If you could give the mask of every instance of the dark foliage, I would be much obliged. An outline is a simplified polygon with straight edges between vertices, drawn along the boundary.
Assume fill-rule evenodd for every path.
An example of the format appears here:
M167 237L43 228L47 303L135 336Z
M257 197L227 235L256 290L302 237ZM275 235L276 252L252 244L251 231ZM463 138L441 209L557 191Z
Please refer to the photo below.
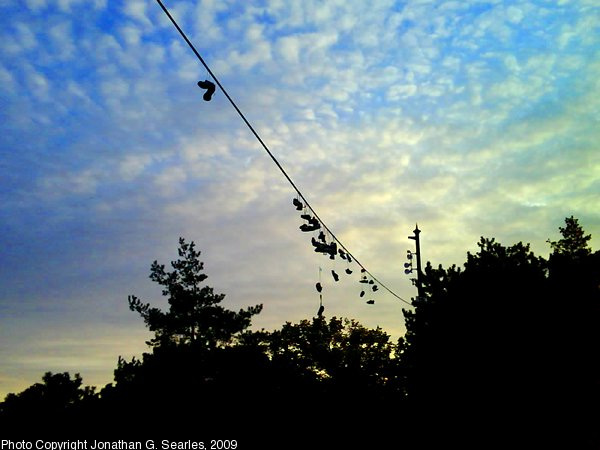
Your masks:
M486 443L496 442L540 445L561 442L572 448L584 448L597 442L598 415L591 406L599 401L599 383L600 253L592 253L587 244L588 239L574 218L568 218L566 227L560 229L563 238L551 244L553 251L548 261L536 256L522 242L506 248L492 239L480 239L478 254L469 254L463 270L454 266L449 269L426 267L424 285L426 297L415 303L415 312L405 311L407 330L401 350L408 381L408 393L415 412L422 418L427 428L443 428L448 432L434 436L448 442L454 437L457 442Z
M189 344L196 348L207 350L229 344L235 334L250 326L252 316L261 312L262 304L236 312L228 310L218 304L224 299L224 294L214 294L211 287L202 285L208 276L203 273L203 263L199 260L200 252L195 250L194 242L188 244L180 237L179 259L170 263L174 271L169 272L165 271L165 266L154 261L151 267L150 279L163 287L163 295L168 297L169 311L165 313L159 309L143 303L135 295L128 298L130 310L140 313L149 330L155 332L155 338L148 343L155 347L167 347L173 345Z
M62 424L80 424L79 419L98 409L100 405L100 398L93 387L82 387L82 378L77 372L72 379L69 373L56 373L46 372L42 378L43 383L36 383L29 387L19 394L8 394L5 399L0 405L0 422L2 430L7 437L13 433L17 436L23 436L23 432L28 433L34 430L49 432L55 431L56 426Z
M139 313L155 337L148 343L153 351L129 362L119 357L114 380L97 394L90 388L82 389L80 375L46 374L42 384L36 384L19 394L10 394L0 406L0 418L5 422L67 423L70 431L90 423L103 423L104 429L139 436L165 429L179 438L234 433L245 438L245 448L380 448L392 438L408 448L457 445L482 448L503 444L513 447L561 445L567 448L597 448L599 441L597 430L600 383L598 358L600 347L600 252L593 253L577 220L571 217L560 230L562 239L549 241L552 251L549 260L536 256L522 243L506 247L492 239L480 239L478 253L469 253L463 268L425 266L424 297L414 301L415 311L405 311L407 333L396 345L382 329L367 329L354 320L318 317L293 324L289 322L273 332L249 330L252 316L261 312L261 305L234 312L219 305L224 297L203 284L206 278L194 244L180 240L179 257L169 272L155 261L152 265L150 278L161 285L170 306L166 312L130 296L129 308Z

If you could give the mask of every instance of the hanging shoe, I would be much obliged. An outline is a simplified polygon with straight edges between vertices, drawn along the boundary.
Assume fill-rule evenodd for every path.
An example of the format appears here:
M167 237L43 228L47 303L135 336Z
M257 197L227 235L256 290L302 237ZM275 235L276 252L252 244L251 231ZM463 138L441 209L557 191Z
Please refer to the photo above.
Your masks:
M368 284L369 282L369 281L366 276L362 276L364 277L358 282Z
M204 101L210 101L212 96L215 91L216 87L215 86L212 82L208 80L203 80L205 81L200 81L197 83L200 88L205 89L206 89L206 91L203 96Z
M320 253L327 253L327 245L317 241L313 236L310 240L310 241L315 249L315 252Z
M334 279L334 281L338 282L339 280L339 276L333 269L331 272Z
M318 230L320 227L320 226L319 222L312 222L309 224L303 224L298 228L302 231L306 232L310 232Z
M346 274L350 275L351 273L352 275L352 270L348 268L346 269L345 270Z
M346 258L349 263L352 263L352 260L350 255L348 254L346 254Z
M299 211L303 210L303 204L296 198L293 199L293 205L297 208L295 209Z
M364 289L362 292L361 290L360 296L361 298L364 297L365 293Z
M301 217L309 222L308 224L304 224L300 226L300 230L308 232L311 231L315 231L321 228L320 222L318 220L311 216L306 214L302 214Z
M323 316L322 315L324 311L324 306L322 305L320 305L317 315L319 318Z
M319 282L317 283L316 284L316 289L320 294L322 291L322 286L320 282Z
M324 243L326 243L326 237L324 232L322 231L320 231L318 238L320 240Z
M378 290L378 286L376 285L375 284L372 288L372 291L376 292Z
M335 255L336 248L334 243L328 245L317 241L313 236L311 239L312 244L315 248L315 252L319 252L325 254Z
M337 246L336 242L332 242L329 246L329 250L328 252L330 255L330 259L334 260L337 253Z
M373 300L368 300L366 303L370 305L374 304L376 302Z

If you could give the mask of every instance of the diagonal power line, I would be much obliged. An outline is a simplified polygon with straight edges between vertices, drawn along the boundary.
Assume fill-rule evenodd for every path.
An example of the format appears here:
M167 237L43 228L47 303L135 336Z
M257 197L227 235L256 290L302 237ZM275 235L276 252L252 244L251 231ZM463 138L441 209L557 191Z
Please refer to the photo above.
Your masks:
M409 306L414 306L409 302L401 297L379 280L370 272L355 258L335 235L320 218L280 163L233 100L205 61L172 16L161 0L156 0L159 5L178 31L190 48L221 90L252 133L282 173L304 203L310 210L314 216L326 230L332 238L371 278L392 295Z

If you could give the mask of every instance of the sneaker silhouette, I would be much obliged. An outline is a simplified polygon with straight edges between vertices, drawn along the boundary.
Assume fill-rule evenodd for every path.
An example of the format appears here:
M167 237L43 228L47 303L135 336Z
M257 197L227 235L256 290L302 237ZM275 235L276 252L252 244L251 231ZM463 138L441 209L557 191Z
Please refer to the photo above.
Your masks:
M317 222L316 224L312 225L306 224L302 224L299 228L300 230L304 232L308 232L315 231L320 228L320 224Z
M334 279L335 282L339 281L339 275L333 270L331 270L332 275Z
M332 242L329 246L329 250L328 252L330 256L330 259L333 260L335 259L335 255L337 254L337 246L336 242Z
M352 275L352 270L348 268L345 270L346 274L350 275L351 273Z
M216 89L214 83L208 80L203 80L205 81L198 81L198 86L203 89L207 89L203 96L204 101L210 101L212 96Z
M373 300L368 300L366 303L370 305L374 304L376 302Z

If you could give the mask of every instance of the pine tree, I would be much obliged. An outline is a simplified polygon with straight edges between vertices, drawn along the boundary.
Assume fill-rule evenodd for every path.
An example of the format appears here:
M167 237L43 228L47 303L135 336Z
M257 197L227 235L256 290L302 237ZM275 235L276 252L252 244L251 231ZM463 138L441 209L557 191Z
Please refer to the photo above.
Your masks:
M199 259L201 252L195 250L195 242L187 243L180 237L178 251L179 259L170 263L174 271L166 271L165 266L154 261L151 267L150 279L163 287L162 295L168 297L169 311L164 312L132 295L128 299L130 309L139 313L143 318L149 330L154 332L156 337L147 343L154 347L177 345L189 345L198 348L210 349L229 344L236 333L243 331L251 325L251 317L262 311L262 305L241 309L237 312L226 309L218 304L224 299L224 294L215 294L212 287L201 285L208 277L203 273L204 265Z

